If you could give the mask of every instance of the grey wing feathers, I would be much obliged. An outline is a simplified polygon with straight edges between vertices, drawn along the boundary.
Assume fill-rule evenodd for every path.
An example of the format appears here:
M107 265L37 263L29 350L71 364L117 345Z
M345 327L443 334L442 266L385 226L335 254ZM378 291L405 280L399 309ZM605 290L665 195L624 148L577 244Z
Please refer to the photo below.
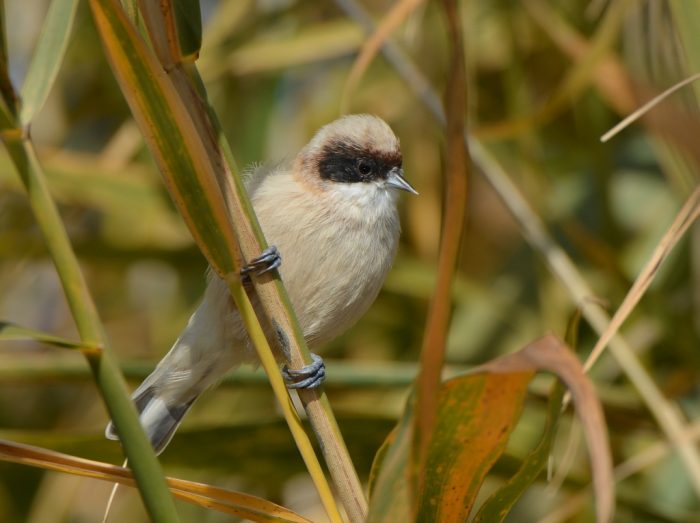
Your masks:
M169 406L160 398L156 394L152 387L139 388L133 397L134 402L139 412L141 423L147 435L156 454L160 454L169 443L181 421L196 399L195 397L185 403L175 406ZM106 428L105 434L108 439L119 440L119 435L111 421Z

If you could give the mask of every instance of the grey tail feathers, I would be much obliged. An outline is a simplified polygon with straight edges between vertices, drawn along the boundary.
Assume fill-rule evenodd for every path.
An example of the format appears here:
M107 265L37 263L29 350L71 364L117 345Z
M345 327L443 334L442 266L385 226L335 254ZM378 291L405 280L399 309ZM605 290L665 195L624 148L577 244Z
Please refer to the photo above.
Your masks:
M148 387L141 391L137 391L132 398L138 410L141 423L147 435L156 454L160 454L167 446L183 418L197 398L196 396L185 403L175 406L168 406L156 393L153 387ZM114 423L110 422L106 427L105 436L112 440L120 440Z

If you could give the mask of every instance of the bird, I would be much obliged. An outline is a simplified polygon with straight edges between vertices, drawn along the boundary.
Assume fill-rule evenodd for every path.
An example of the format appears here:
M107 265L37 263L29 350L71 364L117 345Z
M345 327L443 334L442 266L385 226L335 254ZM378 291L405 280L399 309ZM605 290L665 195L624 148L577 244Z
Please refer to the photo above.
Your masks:
M364 314L378 295L396 254L400 232L397 196L400 190L418 194L403 176L402 157L399 141L388 124L377 115L357 114L342 117L320 128L289 165L270 169L259 168L246 179L246 188L265 237L270 246L240 272L245 284L277 268L285 286L309 348L313 349L341 335ZM218 383L228 370L245 363L257 363L257 356L225 283L210 270L206 289L201 303L168 353L132 395L143 427L156 453L160 454L167 446L186 413L203 392ZM285 370L285 377L290 388L319 387L326 373L321 357L313 354L314 363L299 371ZM105 432L107 438L118 440L117 428L110 422ZM278 362L286 361L285 349L277 349Z

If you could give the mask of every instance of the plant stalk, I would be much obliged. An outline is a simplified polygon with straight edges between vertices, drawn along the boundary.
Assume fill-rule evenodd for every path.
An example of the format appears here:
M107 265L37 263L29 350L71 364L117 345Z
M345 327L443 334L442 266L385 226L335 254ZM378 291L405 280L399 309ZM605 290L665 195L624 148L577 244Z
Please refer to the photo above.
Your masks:
M416 409L413 448L414 461L413 466L414 487L419 491L424 478L422 472L435 425L437 412L437 396L440 384L448 331L452 310L452 282L455 275L465 218L467 194L467 178L470 163L467 149L463 143L463 133L466 117L467 90L463 40L457 0L444 0L442 3L447 23L450 46L450 63L445 102L447 118L446 133L446 176L445 207L442 225L436 286L430 304L420 360L420 368L416 386Z
M185 70L171 35L174 24L171 9L152 9L148 2L141 2L142 9L158 57L194 121L216 168L215 171L230 214L230 221L235 230L243 258L250 261L267 247L264 237L241 179L234 159L216 116L205 101L203 85L194 65ZM351 521L360 523L366 519L367 505L363 490L325 393L318 389L298 392L325 459L341 500ZM289 368L298 369L312 362L307 346L285 289L279 277L267 277L263 279L254 279L255 291L265 313L276 330L286 334L287 350L290 356ZM285 399L277 397L283 406L288 400L288 395L285 391ZM279 369L275 367L274 372L279 376Z
M27 133L16 128L2 132L2 139L18 172L39 226L45 238L49 253L54 262L81 339L85 345L101 349L89 351L85 354L91 368L93 376L121 438L125 453L131 465L140 493L149 516L156 522L174 522L179 520L160 465L140 424L136 410L130 398L126 384L118 365L111 352L95 306L55 204L47 188L44 174Z

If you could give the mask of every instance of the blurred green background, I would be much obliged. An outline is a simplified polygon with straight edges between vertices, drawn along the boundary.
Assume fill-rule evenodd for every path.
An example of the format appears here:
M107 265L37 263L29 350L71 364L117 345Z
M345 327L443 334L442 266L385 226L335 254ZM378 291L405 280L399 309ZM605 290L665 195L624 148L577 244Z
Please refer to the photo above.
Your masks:
M462 2L468 61L470 126L492 151L603 303L613 312L697 181L698 110L692 86L661 105L650 118L602 145L598 137L644 100L699 69L700 52L691 35L700 33L700 10L692 0L616 2L569 0L559 2ZM204 287L205 264L168 197L107 64L87 7L81 4L66 59L50 98L30 130L113 346L135 384L170 347L197 304ZM357 326L327 347L328 393L359 472L365 480L375 452L400 414L415 368L436 265L443 185L443 132L410 88L381 56L373 62L351 99L351 111L374 113L387 120L401 139L406 176L421 194L402 201L403 236L398 258L379 299ZM335 2L302 0L202 0L206 39L198 64L239 165L290 160L317 128L337 117L345 81L365 34ZM551 275L540 254L523 240L519 225L484 178L476 173L470 180L469 212L454 296L454 313L448 344L448 365L460 369L517 349L549 330L562 336L575 307L560 282ZM162 458L167 473L262 495L322 522L325 517L264 379L246 369L198 401ZM106 415L81 355L31 343L0 343L0 437L116 463L122 460L118 444L102 439ZM700 415L700 308L700 236L696 226L675 250L622 331L659 386L692 420ZM0 319L78 339L54 270L5 150L0 151ZM93 522L101 519L111 485L0 462L0 520L4 522ZM663 454L620 483L618 521L698 521L700 505L677 458ZM592 372L604 403L616 464L665 444L662 433L612 358L605 356ZM578 430L568 417L562 424L554 469L571 457L559 490L539 481L518 505L508 521L591 521L593 512L584 490L589 479L585 448L566 449L567 433ZM446 79L447 47L443 15L436 2L426 2L393 35L440 93ZM15 86L21 84L49 2L43 0L6 0L8 49ZM537 382L521 423L485 491L505 479L538 438L543 422L546 379ZM137 494L123 489L115 502L111 521L146 521ZM184 521L227 521L224 515L178 503ZM583 359L597 338L583 322L578 344ZM381 0L365 6L378 21L394 2ZM553 517L555 508L578 506L569 519ZM618 69L600 69L612 59Z

